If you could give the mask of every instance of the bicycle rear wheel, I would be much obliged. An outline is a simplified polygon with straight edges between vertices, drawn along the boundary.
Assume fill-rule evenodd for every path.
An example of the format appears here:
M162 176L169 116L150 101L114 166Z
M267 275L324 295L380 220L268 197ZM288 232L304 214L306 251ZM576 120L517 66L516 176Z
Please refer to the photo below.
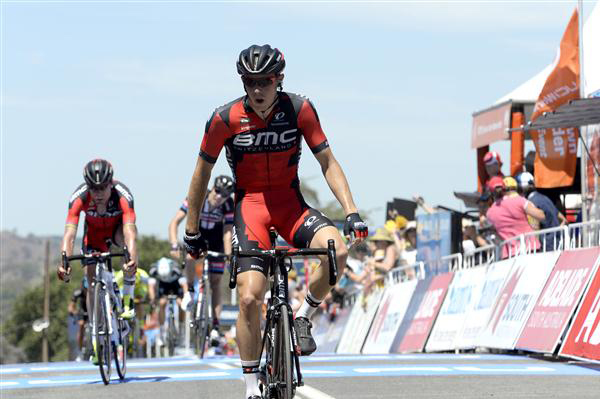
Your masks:
M119 341L112 345L113 350L113 354L115 361L116 369L120 379L123 380L126 374L126 364L128 344L129 335L123 336L123 331L127 329L126 325L127 321L118 318L115 328L118 328L117 336Z
M94 293L94 313L95 343L98 359L98 364L102 379L105 385L109 384L111 373L111 339L109 331L109 317L106 305L106 292L101 283L96 283Z
M281 313L279 317L276 321L276 331L277 331L274 349L273 360L275 376L277 387L276 391L278 399L292 399L294 395L293 369L290 326L289 315L285 306L280 306Z

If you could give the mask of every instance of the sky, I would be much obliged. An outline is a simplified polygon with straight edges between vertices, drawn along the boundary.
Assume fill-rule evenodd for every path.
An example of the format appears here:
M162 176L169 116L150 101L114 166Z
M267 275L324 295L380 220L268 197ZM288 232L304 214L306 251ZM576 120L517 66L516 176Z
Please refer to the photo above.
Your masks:
M62 235L69 197L82 180L82 168L88 160L100 157L112 161L116 177L133 191L140 233L166 238L168 224L187 193L207 118L215 108L244 94L234 64L240 51L252 44L269 44L282 50L286 59L284 90L308 96L313 101L333 151L346 174L357 206L369 213L372 228L383 223L386 201L420 194L430 204L462 209L452 192L476 190L476 152L470 148L472 113L487 108L552 62L576 2L328 2L221 2L5 1L1 3L1 203L0 228L14 230L21 234ZM300 163L300 177L318 191L322 203L333 199L314 156L305 150ZM223 152L212 174L230 174ZM492 145L508 161L508 143ZM584 2L584 18L596 2Z

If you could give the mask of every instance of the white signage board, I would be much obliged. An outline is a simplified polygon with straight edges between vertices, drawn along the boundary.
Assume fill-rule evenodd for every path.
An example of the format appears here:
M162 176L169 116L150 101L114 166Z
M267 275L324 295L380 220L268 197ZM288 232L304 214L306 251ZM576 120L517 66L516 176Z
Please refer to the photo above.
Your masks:
M464 323L455 343L457 349L467 349L476 347L476 342L478 337L485 327L506 279L514 263L514 259L508 259L495 262L487 266L483 287L478 302L468 312Z
M514 349L517 340L557 260L560 253L557 251L545 253L531 254L516 257L514 265L507 278L484 329L477 341L478 346L502 349Z
M436 320L425 348L427 352L450 350L455 349L455 343L461 331L467 315L469 311L477 305L484 284L486 272L486 268L482 266L477 268L461 270L456 272L442 306Z
M373 322L362 351L363 354L385 354L390 353L391 346L396 334L405 314L418 281L415 279L402 283L393 285L386 289L380 302L379 308Z

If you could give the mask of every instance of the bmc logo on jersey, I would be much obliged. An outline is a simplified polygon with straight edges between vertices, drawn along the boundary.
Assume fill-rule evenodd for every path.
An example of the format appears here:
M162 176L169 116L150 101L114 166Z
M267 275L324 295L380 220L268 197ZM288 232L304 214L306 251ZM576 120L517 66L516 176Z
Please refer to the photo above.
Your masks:
M297 128L284 131L280 133L271 131L252 133L245 133L236 135L233 141L233 145L240 147L249 151L255 151L260 149L265 150L284 150L290 148L296 140L297 136Z

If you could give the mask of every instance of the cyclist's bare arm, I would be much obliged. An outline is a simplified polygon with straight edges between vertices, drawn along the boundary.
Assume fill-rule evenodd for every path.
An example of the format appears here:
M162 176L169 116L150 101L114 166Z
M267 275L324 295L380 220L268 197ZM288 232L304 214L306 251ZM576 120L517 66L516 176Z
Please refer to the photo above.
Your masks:
M126 264L128 269L133 265L137 264L137 249L136 245L137 231L136 225L132 223L128 223L123 225L123 232L125 244L127 246L131 259L129 263Z
M188 212L185 231L192 233L196 233L200 230L198 225L200 209L205 199L208 184L210 180L211 173L214 165L206 161L202 157L198 157L196 166L190 183L188 195Z
M186 217L186 213L179 209L169 224L168 232L169 236L169 241L172 246L178 245L177 231L180 224Z
M232 226L234 226L230 224L226 224L223 229L223 237L224 249L224 253L230 255L232 252Z
M315 156L321 166L323 174L331 190L343 208L346 214L358 212L355 204L345 175L341 167L332 152L330 148L326 148L315 154Z
M66 224L65 228L61 247L61 251L66 252L67 256L71 256L73 253L74 242L76 237L77 231L77 225L70 224Z

